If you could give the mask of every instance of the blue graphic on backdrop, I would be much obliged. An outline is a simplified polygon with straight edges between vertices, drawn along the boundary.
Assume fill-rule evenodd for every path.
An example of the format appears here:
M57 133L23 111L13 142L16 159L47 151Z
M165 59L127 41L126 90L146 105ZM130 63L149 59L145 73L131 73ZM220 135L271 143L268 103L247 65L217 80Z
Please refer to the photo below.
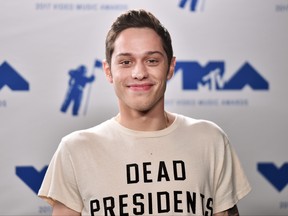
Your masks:
M12 91L28 91L29 89L29 83L12 67L9 63L5 61L0 66L0 90L5 86L9 87Z
M189 7L189 10L193 12L197 11L197 7L198 9L200 4L200 10L202 11L204 10L205 0L180 0L179 5L179 7L183 9L184 8Z
M37 194L40 188L41 184L43 180L48 167L49 166L45 166L40 172L36 170L33 166L17 166L16 169L16 175L31 189Z
M100 61L96 60L94 65L93 68L91 76L87 76L87 70L86 66L82 65L77 68L77 69L69 71L69 76L68 89L66 94L65 99L61 107L61 112L65 112L67 111L69 106L73 104L72 111L72 115L76 117L79 113L79 111L83 96L83 93L86 86L86 84L94 82L95 78L94 71L95 68L100 67L101 69L102 64ZM87 111L87 107L90 96L91 84L90 86L86 103L86 105L84 108L84 113L85 115Z
M279 169L274 163L265 163L261 162L263 163L258 163L258 170L265 178L267 180L280 192L288 185L288 162L284 163Z
M176 63L175 74L182 70L182 82L184 90L198 90L202 86L208 86L209 90L219 91L228 90L241 90L247 86L254 90L269 90L269 84L252 65L247 62L242 65L229 80L224 80L223 76L225 73L225 63L222 61L214 61L208 62L204 67L195 61L180 61Z

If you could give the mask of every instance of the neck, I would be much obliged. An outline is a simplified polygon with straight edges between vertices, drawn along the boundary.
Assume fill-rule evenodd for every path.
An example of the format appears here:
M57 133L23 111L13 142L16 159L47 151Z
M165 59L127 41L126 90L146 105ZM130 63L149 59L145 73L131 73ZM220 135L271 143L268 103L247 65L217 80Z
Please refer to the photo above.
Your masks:
M166 128L171 124L172 120L172 116L165 111L160 112L155 113L151 112L145 112L125 113L121 112L117 115L116 120L123 126L133 130L144 131L154 131L161 130Z

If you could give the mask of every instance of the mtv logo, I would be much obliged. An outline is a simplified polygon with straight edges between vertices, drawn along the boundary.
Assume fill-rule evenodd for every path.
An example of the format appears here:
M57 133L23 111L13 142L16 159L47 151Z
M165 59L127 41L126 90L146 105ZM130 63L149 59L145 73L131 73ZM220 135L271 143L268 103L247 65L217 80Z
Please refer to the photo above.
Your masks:
M247 62L242 65L229 80L224 80L225 68L225 63L222 61L213 61L209 62L204 66L195 61L180 61L176 63L175 74L182 70L183 79L182 82L184 90L198 90L202 86L208 86L209 90L219 91L228 90L241 90L247 86L254 90L269 90L269 84L253 66Z
M0 90L5 86L9 87L11 90L16 91L28 91L29 89L29 83L7 62L3 62L0 66Z
M199 6L199 5L201 6L201 10L205 9L204 8L205 0L180 0L179 4L178 6L183 9L184 8L190 6L189 9L189 10L193 12L197 11L197 9Z
M259 172L263 175L265 179L275 187L277 191L281 192L288 184L288 162L284 163L279 169L274 163L265 163L261 162L263 163L258 163L258 165L257 167Z
M41 171L37 171L33 166L17 166L16 169L16 175L30 188L33 192L37 194L39 189L40 189L41 185L48 167L49 166L44 166L42 170Z

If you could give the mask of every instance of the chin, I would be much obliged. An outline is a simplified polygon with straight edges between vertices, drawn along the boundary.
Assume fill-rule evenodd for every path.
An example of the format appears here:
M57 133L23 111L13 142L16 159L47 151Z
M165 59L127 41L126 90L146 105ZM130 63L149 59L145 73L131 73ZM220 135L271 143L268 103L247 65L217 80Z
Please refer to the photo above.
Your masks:
M152 106L147 104L142 104L136 103L138 104L134 104L128 107L132 108L130 109L136 110L140 112L146 112L152 109Z

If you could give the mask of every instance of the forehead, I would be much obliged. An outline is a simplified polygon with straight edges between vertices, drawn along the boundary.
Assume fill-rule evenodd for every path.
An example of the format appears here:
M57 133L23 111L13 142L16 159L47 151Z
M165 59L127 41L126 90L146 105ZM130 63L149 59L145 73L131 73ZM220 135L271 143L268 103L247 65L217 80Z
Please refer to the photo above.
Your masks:
M161 38L153 29L149 28L129 28L124 30L118 35L118 36L115 41L114 46L114 51L113 55L116 56L120 54L121 53L128 53L137 55L139 54L151 52L159 52L163 53L163 56L165 54Z

